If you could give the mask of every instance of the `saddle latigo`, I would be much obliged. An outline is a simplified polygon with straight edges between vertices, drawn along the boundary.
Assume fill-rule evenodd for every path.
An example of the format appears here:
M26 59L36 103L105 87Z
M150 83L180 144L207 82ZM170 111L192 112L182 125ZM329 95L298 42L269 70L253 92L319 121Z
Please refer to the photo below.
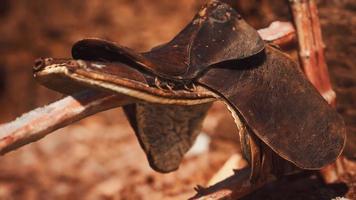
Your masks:
M184 155L192 145L201 128L201 124L212 102L216 100L224 101L231 112L239 129L243 152L252 169L251 179L256 180L267 171L282 174L290 172L290 168L319 169L335 160L342 152L345 142L345 128L343 120L326 102L298 69L290 57L274 47L264 43L256 31L246 23L236 11L227 4L213 0L204 6L193 19L172 41L154 48L150 52L138 53L131 49L98 39L85 39L75 44L72 50L73 60L44 59L34 67L34 76L42 84L57 91L68 94L85 89L100 90L132 97L132 103L123 107L125 112L147 157L152 168L161 172L169 172L177 169Z

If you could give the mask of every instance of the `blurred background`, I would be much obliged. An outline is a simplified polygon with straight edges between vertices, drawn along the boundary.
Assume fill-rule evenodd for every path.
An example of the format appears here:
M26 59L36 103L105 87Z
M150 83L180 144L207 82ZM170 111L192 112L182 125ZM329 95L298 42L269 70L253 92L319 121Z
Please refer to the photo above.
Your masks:
M193 187L198 184L204 185L229 157L233 153L239 151L237 132L232 120L224 106L218 103L213 106L204 124L204 130L212 140L208 150L196 156L187 157L177 172L164 175L159 174L150 169L145 157L121 109L110 110L88 118L58 131L42 140L0 158L0 199L187 199L195 194ZM182 0L178 1L164 0L66 0L0 0L0 124L10 121L23 113L61 98L60 94L49 90L36 83L32 77L32 67L35 59L39 57L54 57L61 58L70 57L71 46L78 40L87 37L97 37L111 40L140 51L148 50L152 47L168 41L180 31L191 19L204 2L203 0ZM348 143L345 153L349 158L356 158L356 68L354 60L356 53L356 2L352 0L318 0L320 18L323 30L324 40L327 47L326 56L332 82L337 93L338 111L343 115L348 127ZM268 26L274 20L291 21L286 1L268 0L229 0L248 22L257 29ZM322 194L327 198L339 195L341 188L319 189L308 190L310 196ZM306 199L297 191L291 191L292 196L299 195L300 199ZM247 198L253 199L258 197L251 196Z

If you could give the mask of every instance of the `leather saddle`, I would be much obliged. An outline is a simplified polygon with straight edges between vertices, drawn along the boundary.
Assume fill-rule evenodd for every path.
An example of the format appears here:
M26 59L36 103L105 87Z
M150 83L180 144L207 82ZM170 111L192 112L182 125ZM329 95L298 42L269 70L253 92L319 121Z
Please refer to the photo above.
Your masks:
M234 60L238 60L252 56L262 51L265 45L255 29L248 25L234 9L227 4L222 3L218 1L212 1L203 8L194 18L172 41L154 48L150 52L138 53L131 49L107 41L96 39L85 39L74 44L72 51L72 55L74 59L80 59L98 61L113 61L122 62L134 66L140 67L162 78L180 81L190 81L213 65L223 61Z
M247 24L236 11L227 4L214 0L203 7L194 18L172 41L154 48L150 52L139 53L131 49L101 39L87 39L77 42L72 49L73 59L91 63L84 67L79 64L62 74L64 76L81 70L82 79L75 79L75 82L80 82L80 87L100 89L116 93L124 93L140 100L124 107L125 112L148 158L150 164L156 171L169 172L177 169L185 153L192 145L199 132L203 119L213 99L223 100L234 117L239 128L247 127L246 131L240 134L247 134L250 139L249 146L268 147L276 154L299 168L308 169L318 169L335 160L342 152L345 142L345 126L341 117L326 102L304 76L290 57L279 50L265 43L254 29ZM155 95L160 96L162 100L136 95L137 91L149 93L149 89L157 91ZM250 162L262 163L261 159L251 151L245 150L245 155ZM130 87L135 93L115 88L115 84L122 86L135 79ZM41 82L46 85L51 85L56 76ZM73 77L67 82L73 82ZM147 86L141 88L141 83ZM58 91L59 87L52 87ZM164 100L166 97L172 101ZM100 78L100 84L96 82Z

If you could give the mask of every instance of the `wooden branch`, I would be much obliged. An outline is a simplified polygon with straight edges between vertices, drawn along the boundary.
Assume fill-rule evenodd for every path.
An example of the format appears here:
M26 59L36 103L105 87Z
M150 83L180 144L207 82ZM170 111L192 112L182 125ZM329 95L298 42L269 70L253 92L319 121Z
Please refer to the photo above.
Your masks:
M230 157L225 163L212 177L209 181L207 185L207 186L211 186L216 184L233 175L234 175L234 171L232 170L240 170L248 166L248 164L246 160L243 157L241 153L236 153L230 156Z
M92 91L87 91L82 93L76 94L67 97L42 108L38 108L20 117L14 121L4 125L0 126L0 156L8 152L16 149L22 146L36 141L56 130L88 116L106 110L124 105L130 102L129 96L119 96L109 95ZM282 34L276 28L265 29L261 32L261 36L267 40L275 40L289 42L289 39L283 39L286 37L290 38L290 34L295 31L289 23L284 23L278 27L288 34L286 36Z
M121 106L127 104L130 98L125 96L120 97L92 91L85 91L74 95L66 97L45 107L38 108L21 116L14 121L1 126L0 127L0 155L2 155L18 148L22 146L36 141L44 137L50 133L74 122L82 119L90 115L112 108Z
M193 197L189 199L193 200L214 199L239 199L244 196L256 190L266 184L275 180L276 179L272 176L267 177L261 180L257 183L253 184L250 183L250 168L247 164L247 162L243 159L241 153L235 154L230 157L221 168L213 177L208 184L209 188L204 188L200 186L196 188L197 194Z
M286 22L277 21L273 22L272 22L270 26L266 28L258 30L259 33L265 41L274 43L275 44L282 47L282 48L286 46L290 45L296 41L296 36L294 26L290 22Z
M324 50L325 46L323 42L317 7L314 0L289 0L293 16L294 22L296 27L299 44L299 54L302 67L306 75L311 82L318 90L321 94L328 102L330 104L335 105L336 95L331 85L329 76L327 66L324 55Z
M250 175L250 171L249 167L244 168L244 169L236 171L235 174L216 184L207 188L199 187L196 188L197 194L189 200L207 200L230 199L239 199L244 196L256 190L261 187L267 183L275 179L271 177L267 179L257 183L251 184L249 179Z
M309 79L331 106L336 106L336 94L332 88L330 80L327 66L324 55L325 44L323 43L321 27L318 15L318 11L315 0L290 0L290 5L293 15L299 41L300 57L301 63L306 75ZM326 183L333 183L343 174L347 171L347 166L350 165L346 158L340 156L335 163L329 165L322 169L320 172Z

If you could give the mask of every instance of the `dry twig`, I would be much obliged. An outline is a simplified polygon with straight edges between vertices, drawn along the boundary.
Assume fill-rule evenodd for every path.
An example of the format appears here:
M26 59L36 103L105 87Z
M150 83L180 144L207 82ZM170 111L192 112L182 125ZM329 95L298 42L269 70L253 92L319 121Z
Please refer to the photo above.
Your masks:
M200 187L196 188L197 194L193 197L189 200L206 200L229 199L238 199L248 194L266 184L265 181L253 184L250 183L249 178L250 174L250 170L248 167L241 170L235 171L235 174L214 185L207 188L202 188ZM267 180L272 180L271 178Z
M336 95L331 85L329 77L328 70L324 55L324 50L325 46L323 42L321 28L319 20L317 7L314 0L289 0L294 20L294 23L296 27L299 45L299 54L302 67L304 70L305 74L312 83L318 90L321 94L330 104L334 105L335 103Z
M47 106L42 107L25 114L13 121L4 125L0 126L0 155L2 155L18 148L22 146L36 141L44 137L48 134L54 131L93 114L112 108L121 106L126 104L130 98L125 96L121 97L92 91L85 91L74 95L66 97Z
M290 4L293 15L298 37L300 52L300 57L301 63L306 75L308 78L318 90L328 103L335 106L336 102L336 94L332 88L329 77L328 70L324 54L325 46L323 42L322 35L321 26L319 21L318 12L315 0L302 1L300 0L290 0ZM342 175L347 167L348 163L347 159L341 156L337 161L321 170L321 173L326 183L332 183L336 181L340 175Z
M273 42L273 44L277 45L282 47L287 46L294 42L296 38L295 30L293 26L290 22L286 22L277 21L273 22L272 22L270 26L266 28L258 30L259 34L262 36L265 41L269 42Z

